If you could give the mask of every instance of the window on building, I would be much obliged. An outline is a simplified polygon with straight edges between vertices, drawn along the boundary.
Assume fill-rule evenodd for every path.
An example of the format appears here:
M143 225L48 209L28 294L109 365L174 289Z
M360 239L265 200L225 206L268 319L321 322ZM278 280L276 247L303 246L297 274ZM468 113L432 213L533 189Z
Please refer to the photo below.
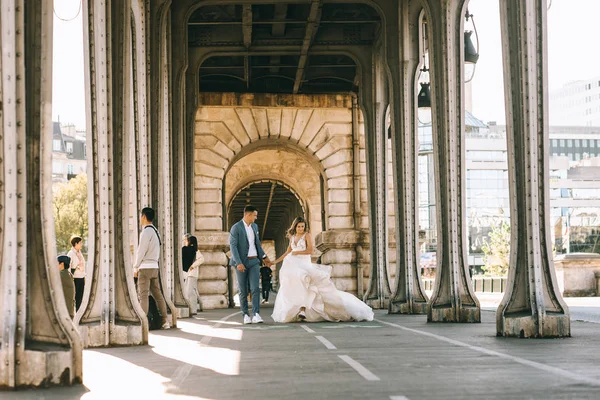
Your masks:
M552 147L556 148L557 146L558 148L558 141L557 139L553 139L552 142Z
M67 172L69 175L73 175L74 173L74 166L72 164L68 164L67 167Z
M72 153L73 151L73 142L66 142L66 150L68 153Z
M560 141L560 147L565 147L565 141L566 140L562 139Z
M583 139L582 142L582 147L587 148L588 146L588 141L587 139Z
M594 140L590 140L590 146L591 148L595 148L596 146L595 147L596 141Z
M580 140L578 139L576 139L574 145L574 147L580 147Z
M59 139L54 139L53 142L53 151L61 151L61 140Z
M575 161L579 161L581 158L581 157L579 153L576 153L575 156Z
M573 140L569 139L568 141L567 139L567 147L571 148L573 145Z

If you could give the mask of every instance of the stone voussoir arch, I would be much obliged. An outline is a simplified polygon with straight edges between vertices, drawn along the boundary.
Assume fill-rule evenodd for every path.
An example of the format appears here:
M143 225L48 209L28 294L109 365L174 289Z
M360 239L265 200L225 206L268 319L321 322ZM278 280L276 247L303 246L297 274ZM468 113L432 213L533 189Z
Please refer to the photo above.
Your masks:
M327 229L352 229L354 223L351 216L352 186L352 121L351 108L260 107L252 106L233 106L229 107L205 106L198 109L195 120L194 168L195 172L195 212L196 230L223 230L223 183L238 161L258 151L277 149L302 156L306 165L310 165L323 177L328 214ZM271 166L271 173L276 176L275 167ZM285 162L280 169L286 170ZM290 173L288 168L283 177ZM337 199L332 204L329 199ZM263 174L260 178L270 177Z

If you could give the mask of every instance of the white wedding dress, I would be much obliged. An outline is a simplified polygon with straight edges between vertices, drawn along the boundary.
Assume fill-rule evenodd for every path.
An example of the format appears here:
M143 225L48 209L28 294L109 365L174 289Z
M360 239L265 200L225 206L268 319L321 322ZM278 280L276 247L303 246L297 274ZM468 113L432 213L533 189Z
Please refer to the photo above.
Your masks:
M313 264L309 255L293 255L291 253L284 258L282 267L279 273L280 286L277 295L272 316L275 322L289 322L298 321L298 314L301 307L305 307L306 321L310 322L325 321L372 321L374 316L372 309L355 296L337 289L331 279L331 267L325 265ZM293 251L302 251L306 249L306 243L304 235L296 244L291 238L291 247Z

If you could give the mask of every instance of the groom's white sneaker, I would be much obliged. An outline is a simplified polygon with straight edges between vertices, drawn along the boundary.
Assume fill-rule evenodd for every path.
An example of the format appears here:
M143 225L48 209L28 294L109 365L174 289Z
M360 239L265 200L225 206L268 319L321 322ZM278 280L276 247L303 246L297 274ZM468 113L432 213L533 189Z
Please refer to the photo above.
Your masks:
M249 315L245 314L243 319L243 323L246 324L251 324L253 321L250 317Z
M258 313L254 315L251 322L254 324L257 323L262 323L264 322L260 315Z

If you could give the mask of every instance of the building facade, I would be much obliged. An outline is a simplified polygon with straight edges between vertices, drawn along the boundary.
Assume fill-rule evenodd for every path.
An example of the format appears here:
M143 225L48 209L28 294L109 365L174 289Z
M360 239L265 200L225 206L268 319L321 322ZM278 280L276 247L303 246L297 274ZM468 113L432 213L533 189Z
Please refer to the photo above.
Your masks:
M580 80L566 84L562 87L550 93L550 124L556 126L600 126L600 76L593 78L584 80Z
M52 151L52 182L57 183L66 182L72 178L82 173L87 173L87 165L86 142L85 131L77 130L74 125L63 125L59 122L53 122Z
M600 249L599 235L600 231L600 127L576 127L552 126L548 129L550 133L550 198L553 252L557 254L576 252L599 253ZM492 124L488 126L467 113L466 154L466 176L467 218L469 242L469 265L475 273L479 273L484 264L482 247L493 227L505 222L510 224L510 200L506 140L506 126ZM428 267L429 259L425 253L435 251L437 242L435 222L435 188L433 176L433 160L431 154L431 129L425 126L420 129L419 174L419 222L427 237L422 248L424 266Z

